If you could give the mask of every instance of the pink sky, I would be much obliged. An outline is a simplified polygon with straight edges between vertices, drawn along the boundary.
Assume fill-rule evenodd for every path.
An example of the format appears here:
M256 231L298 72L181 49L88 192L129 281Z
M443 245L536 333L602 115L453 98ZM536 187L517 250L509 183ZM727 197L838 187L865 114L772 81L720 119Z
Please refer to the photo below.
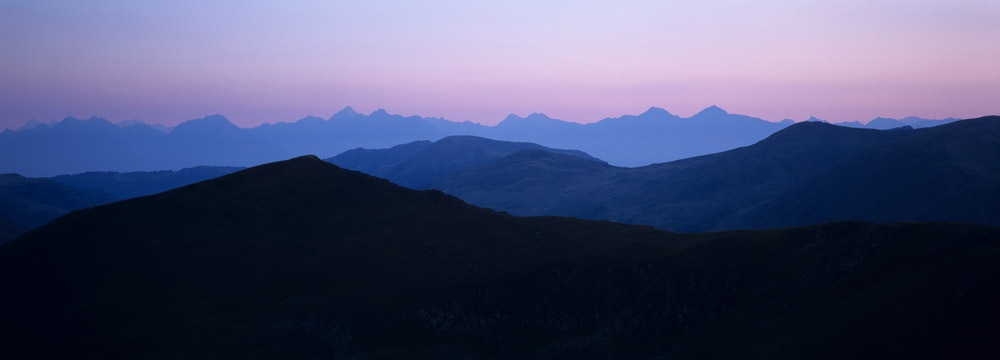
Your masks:
M137 119L171 125L208 114L221 113L240 126L295 120L309 114L326 118L347 105L366 113L382 107L391 112L494 124L510 113L542 112L563 120L585 122L640 112L653 105L686 117L710 105L774 121L814 116L832 121L867 121L876 117L973 117L1000 112L1000 2L967 0L935 1L556 1L540 3L532 1L377 1L355 2L301 1L281 3L244 1L221 2L169 1L42 2L13 0L0 3L0 128L16 128L32 117L43 121L71 116L101 116L113 121Z

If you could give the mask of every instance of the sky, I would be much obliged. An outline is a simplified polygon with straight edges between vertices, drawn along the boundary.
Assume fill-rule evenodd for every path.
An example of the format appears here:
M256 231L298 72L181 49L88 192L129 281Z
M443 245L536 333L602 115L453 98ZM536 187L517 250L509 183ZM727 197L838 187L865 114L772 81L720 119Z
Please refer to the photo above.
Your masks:
M17 128L31 118L46 121L67 117L101 116L115 122L134 119L170 125L218 112L245 128L267 122L294 121L309 114L326 118L347 105L365 113L383 108L393 113L495 124L509 114L545 113L551 117L585 123L659 107L686 117L710 105L770 120L819 118L831 121L867 121L876 117L972 117L1000 113L1000 0L676 1L294 1L83 1L5 0L0 3L0 128Z

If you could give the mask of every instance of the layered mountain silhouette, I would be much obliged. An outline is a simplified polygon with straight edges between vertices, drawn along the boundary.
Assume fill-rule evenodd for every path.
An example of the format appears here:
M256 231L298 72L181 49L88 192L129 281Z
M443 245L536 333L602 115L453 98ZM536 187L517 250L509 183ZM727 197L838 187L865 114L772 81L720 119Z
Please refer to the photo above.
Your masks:
M751 144L795 122L788 120L778 123L742 115L730 114L716 106L711 106L689 118L681 118L663 109L654 107L639 115L605 119L598 122L584 125L559 121L540 114L532 114L525 119L512 115L496 126L493 131L482 136L501 140L533 142L559 148L578 149L618 166L640 166L722 151Z
M860 128L867 128L872 129L885 130L905 127L920 128L932 127L949 123L960 120L962 120L957 118L935 119L928 119L913 116L900 119L878 117L864 124L856 121L837 123L837 125ZM816 119L818 122L823 120Z
M1000 117L990 117L963 121L912 133L895 141L877 146L821 172L748 215L744 223L759 227L788 226L847 219L862 219L879 222L943 220L956 220L986 224L1000 225Z
M112 195L117 199L123 199L154 194L178 187L213 178L232 173L244 169L239 167L200 166L174 171L166 170L146 172L89 172L77 174L55 176L47 179L83 189L100 190Z
M86 190L45 179L31 179L15 174L0 174L0 245L27 230L40 226L71 211L105 203L113 200L115 196L99 190Z
M894 131L855 129L814 122L799 123L776 133L754 145L715 154L637 168L621 168L538 151L519 152L496 162L464 170L429 181L426 187L442 190L474 204L520 215L560 215L650 225L666 229L688 232L810 224L839 220L895 221L932 220L961 221L1000 225L1000 181L995 164L1000 163L1000 117L984 117L925 129Z
M776 123L748 116L731 114L716 106L712 106L689 118L682 118L656 106L639 115L627 115L588 124L566 122L537 113L522 118L512 114L496 126L485 126L469 122L454 122L439 118L393 115L381 109L366 115L347 107L328 119L309 116L292 123L265 124L254 128L239 128L218 114L185 122L173 128L146 124L135 119L114 124L98 117L82 120L70 117L52 124L31 121L17 131L6 130L0 133L0 153L11 154L0 159L0 172L11 172L29 176L45 176L92 171L148 171L177 169L202 165L229 166L249 166L305 154L317 154L327 158L355 148L385 148L415 141L435 141L451 135L469 135L507 141L536 143L556 148L580 150L618 166L641 166L718 152L752 144L794 123L791 119ZM931 120L911 117L899 120L880 117L864 125L859 122L840 124L847 126L871 128L925 127L953 121L957 119Z
M341 167L362 172L379 177L410 188L421 188L430 180L475 166L491 163L519 150L532 149L586 159L591 161L604 162L580 151L553 149L532 143L500 141L471 136L450 136L434 142L418 141L396 146L389 149L354 149L325 160Z
M227 166L249 166L305 154L317 154L327 158L355 148L384 148L420 140L435 141L451 135L468 135L508 141L537 143L556 148L577 149L620 166L636 166L716 152L751 144L789 125L791 121L776 123L746 116L730 114L713 106L690 118L681 118L659 108L652 108L641 115L612 118L585 125L553 119L541 114L533 114L525 118L512 115L496 126L491 127L467 122L453 122L438 118L392 115L381 109L365 116L348 107L327 119L307 117L293 123L267 124L248 129L238 128L222 116L214 115L185 122L172 129L156 129L144 123L133 121L116 125L97 117L85 120L67 118L53 125L39 124L16 131L6 130L0 134L0 153L10 155L0 158L0 172L10 172L34 177L93 171L148 171L177 169L202 165Z
M73 212L0 247L0 288L4 289L0 346L9 358L276 358L673 358L931 358L994 355L1000 329L1000 289L992 285L1000 281L1000 229L976 225L839 223L788 229L684 235L643 227L557 217L520 218L472 206L438 191L415 191L308 156L256 167L158 194ZM513 155L558 154L530 149Z
M201 166L177 171L131 172L124 173L112 172L93 172L71 175L63 175L50 178L28 178L15 174L0 174L0 244L9 240L26 231L42 225L73 210L90 207L114 201L153 194L238 171L242 168Z

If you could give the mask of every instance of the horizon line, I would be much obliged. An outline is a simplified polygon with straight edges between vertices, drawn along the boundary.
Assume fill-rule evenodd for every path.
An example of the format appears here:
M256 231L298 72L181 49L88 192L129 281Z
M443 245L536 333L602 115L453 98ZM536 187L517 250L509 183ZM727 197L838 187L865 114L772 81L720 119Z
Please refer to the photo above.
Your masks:
M630 116L635 117L657 110L661 110L671 116L681 119L690 119L710 109L717 109L728 115L745 116L773 123L779 123L790 121L797 123L812 121L819 121L833 124L856 123L864 125L878 119L900 120L910 118L916 118L928 120L936 120L967 119L963 117L929 118L913 115L897 118L893 117L877 116L866 121L855 120L851 121L831 121L813 116L803 120L798 120L787 118L775 121L747 114L731 113L718 106L713 104L689 116L682 116L673 113L663 107L651 106L640 114L623 114L616 117L607 117L591 122L583 122L564 120L548 116L543 112L533 112L524 116L513 113L506 115L503 120L491 125L468 120L452 120L444 117L417 115L405 115L397 113L391 113L381 107L368 113L358 112L349 105L325 118L320 116L308 114L292 121L263 122L253 126L240 126L224 115L217 113L209 114L196 118L184 120L175 125L171 126L158 122L149 122L142 119L136 118L113 121L101 116L93 115L86 117L79 117L71 115L59 119L55 118L44 122L34 117L26 121L20 126L16 128L7 127L2 130L17 132L34 122L48 126L52 126L68 119L86 120L97 119L102 119L112 124L120 126L124 123L137 121L149 126L157 125L172 129L181 124L210 117L219 116L240 129L252 129L267 125L293 124L308 118L316 118L326 121L332 120L336 115L346 111L367 117L382 112L389 116L399 116L404 118L417 117L424 119L437 119L457 123L470 123L486 127L496 127L511 117L525 119L539 115L549 119L567 123L586 125ZM990 114L980 116L990 116Z

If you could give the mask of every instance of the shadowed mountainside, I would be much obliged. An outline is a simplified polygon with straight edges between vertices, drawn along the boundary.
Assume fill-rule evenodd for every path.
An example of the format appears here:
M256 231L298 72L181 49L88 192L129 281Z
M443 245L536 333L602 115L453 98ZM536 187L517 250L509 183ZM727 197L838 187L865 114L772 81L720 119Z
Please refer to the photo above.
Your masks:
M584 162L558 155L520 154L432 180L425 187L442 190L473 204L522 215L559 215L649 225L682 232L691 232L813 224L840 220L889 221L958 221L1000 225L1000 178L996 164L1000 162L1000 116L959 121L927 129L899 129L886 131L848 128L816 122L797 123L753 145L719 153L637 168L623 168Z
M95 189L104 191L112 195L117 199L123 199L154 194L178 187L232 173L244 168L234 167L199 166L175 171L168 170L145 172L91 172L69 175L63 175L47 178L50 180L84 189Z
M536 149L600 162L604 162L580 151L553 149L531 143L499 141L471 136L450 136L434 142L421 141L400 145L387 149L354 149L325 160L341 167L362 172L371 175L387 179L401 185L412 188L420 188L433 179L471 167L490 163L517 151L525 149Z
M94 357L109 358L359 358L378 357L453 358L744 358L933 358L996 354L1000 316L994 305L1000 296L999 229L975 225L838 223L789 229L683 235L642 227L555 217L519 218L472 206L437 191L414 191L307 156L253 168L159 194L76 211L0 247L0 288L5 290L0 345L10 358Z
M85 190L44 179L36 179L26 178L16 174L0 174L0 244L18 235L24 231L40 226L71 211L101 204L111 201L115 198L108 193L97 190Z
M894 141L874 147L832 167L814 176L747 216L742 222L757 227L789 226L849 219L861 219L878 222L948 220L1000 225L1000 117L994 116L978 119L961 121L917 132Z
M621 168L578 161L561 156L534 154L516 154L495 163L469 169L431 181L427 186L459 197L473 204L510 212L516 215L561 215L651 225L666 229L689 232L729 229L742 214L776 197L814 175L871 147L907 136L910 132L854 129L815 122L805 122L788 127L753 145L724 152L638 168Z

